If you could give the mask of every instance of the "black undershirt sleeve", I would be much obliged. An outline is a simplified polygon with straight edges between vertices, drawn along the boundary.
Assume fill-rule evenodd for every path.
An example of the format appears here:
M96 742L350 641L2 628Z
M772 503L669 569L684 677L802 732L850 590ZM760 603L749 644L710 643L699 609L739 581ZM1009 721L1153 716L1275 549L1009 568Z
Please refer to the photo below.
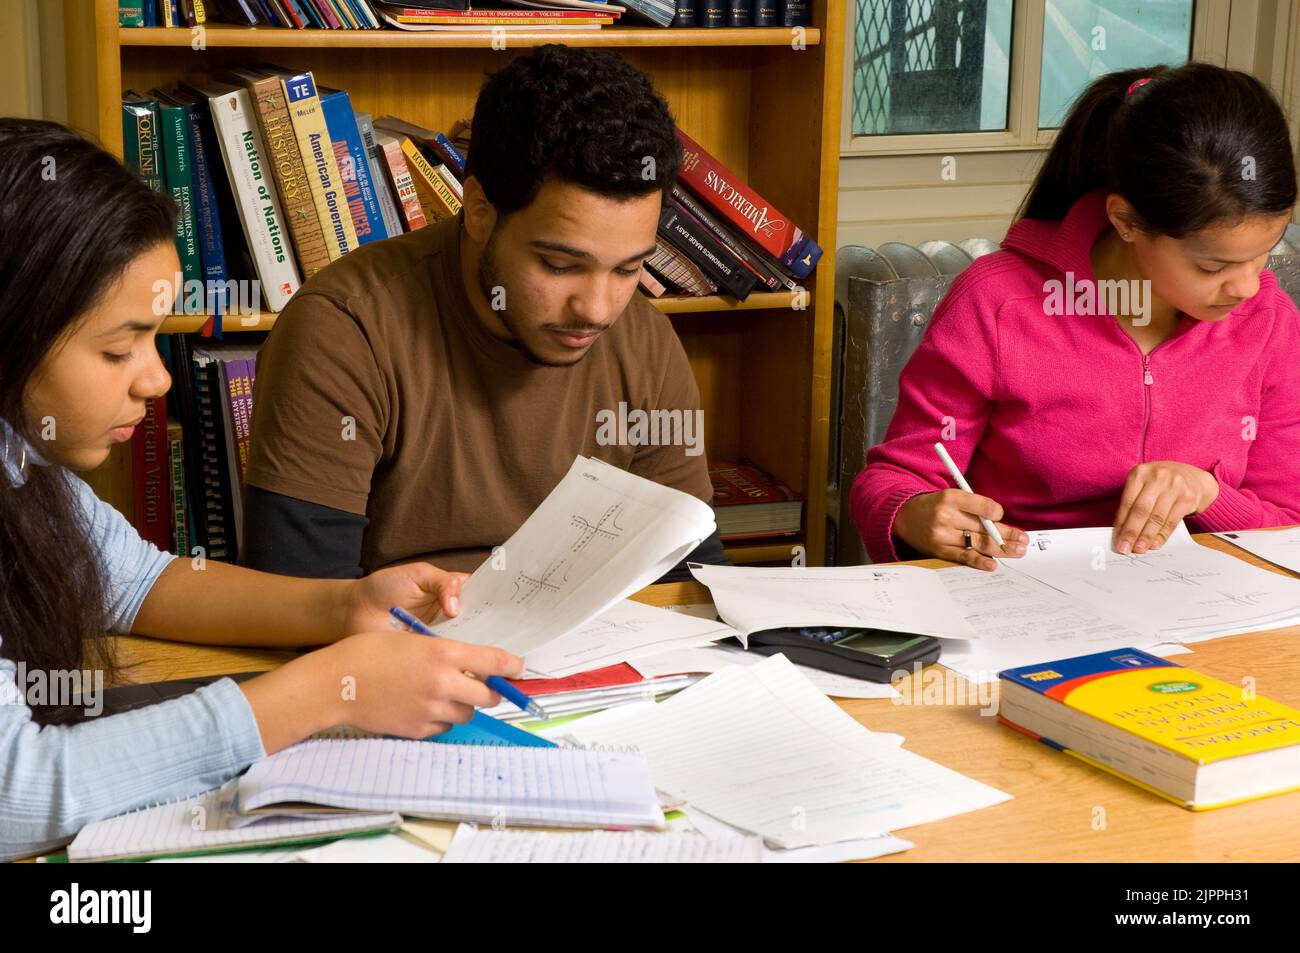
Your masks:
M363 533L368 523L367 517L283 495L248 485L244 501L244 533L240 553L240 564L249 568L290 576L318 578L358 578L363 575L360 562Z

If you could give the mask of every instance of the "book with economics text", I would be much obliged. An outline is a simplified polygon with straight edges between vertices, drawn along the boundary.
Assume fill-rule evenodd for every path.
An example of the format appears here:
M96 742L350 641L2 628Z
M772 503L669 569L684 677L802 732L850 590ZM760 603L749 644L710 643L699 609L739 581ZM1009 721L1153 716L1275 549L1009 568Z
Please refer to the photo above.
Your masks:
M1300 788L1300 711L1140 650L1127 648L1001 671L1000 721L1017 730L1193 810L1211 809Z

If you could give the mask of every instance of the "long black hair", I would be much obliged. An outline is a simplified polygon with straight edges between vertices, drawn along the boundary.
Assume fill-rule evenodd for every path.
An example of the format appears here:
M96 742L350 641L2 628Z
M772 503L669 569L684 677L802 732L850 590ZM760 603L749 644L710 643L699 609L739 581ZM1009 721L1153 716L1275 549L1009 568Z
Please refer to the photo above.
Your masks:
M1097 78L1078 98L1023 203L1018 217L1060 220L1081 196L1101 187L1123 196L1142 219L1133 225L1151 233L1180 238L1219 222L1234 222L1251 215L1275 216L1293 210L1297 195L1296 171L1285 114L1265 85L1248 74L1204 63L1189 63L1180 67L1158 66L1114 72Z
M154 191L99 146L56 122L0 117L0 417L20 439L41 450L26 408L27 387L45 359L138 256L173 237L177 209L171 199ZM58 467L27 464L25 482L13 482L0 471L0 656L47 674L90 666L112 671L112 657L105 635L106 609L104 573L67 474ZM77 711L62 705L33 706L33 718L42 724L76 720ZM11 437L7 446L12 466L22 461L21 443Z

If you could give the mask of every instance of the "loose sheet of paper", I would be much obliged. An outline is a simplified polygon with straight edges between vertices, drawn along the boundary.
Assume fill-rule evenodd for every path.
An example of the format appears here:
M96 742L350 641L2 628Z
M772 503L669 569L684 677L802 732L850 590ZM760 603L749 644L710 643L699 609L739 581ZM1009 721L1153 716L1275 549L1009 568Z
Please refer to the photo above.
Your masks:
M1098 613L1112 618L1148 636L1146 642L1203 640L1229 634L1280 627L1300 621L1300 580L1263 570L1233 556L1195 543L1183 523L1160 550L1139 555L1121 555L1110 550L1111 528L1105 527L1030 532L1027 556L1011 562L1016 569L1088 604Z
M1283 529L1267 529L1221 532L1214 535L1275 565L1292 572L1300 574L1300 526Z
M555 678L625 662L672 649L708 645L717 640L739 634L727 624L624 599L577 628L529 652L525 660L530 673Z
M838 842L822 845L785 849L773 848L763 844L761 849L762 863L830 863L867 860L912 849L915 845L911 842L890 834L884 834L875 837ZM701 811L687 807L682 812L694 828L701 833L713 837L719 837L741 833L734 828Z
M645 677L653 678L676 673L692 672L713 673L733 664L745 666L756 664L766 657L731 644L674 650L636 659L630 663ZM898 698L898 692L888 684L872 682L796 664L795 668L824 694L832 697L855 698Z
M1124 626L1110 618L1099 615L1093 607L1016 570L1006 560L993 573L962 566L933 571L980 638L973 640L943 640L939 663L975 683L991 683L1003 669L1125 647L1141 647L1154 643L1155 637Z
M612 607L615 603L662 576L715 530L711 507L695 498L594 459L577 457L569 472L510 539L475 571L462 590L460 615L434 624L437 634L477 644L493 644L523 657Z
M444 863L755 863L761 860L761 838L736 834L713 836L692 832L597 831L578 833L553 833L513 830L491 830L462 824L443 859Z
M897 747L896 739L873 735L821 693L780 654L748 667L730 666L657 705L639 705L605 712L565 726L579 742L635 746L648 758L657 787L727 823L783 847L797 847L870 837L997 803L1010 796Z
M951 638L976 637L932 570L911 566L874 566L794 569L709 566L692 564L691 569L696 579L709 588L720 617L743 634L770 628L809 626L838 626L870 628Z

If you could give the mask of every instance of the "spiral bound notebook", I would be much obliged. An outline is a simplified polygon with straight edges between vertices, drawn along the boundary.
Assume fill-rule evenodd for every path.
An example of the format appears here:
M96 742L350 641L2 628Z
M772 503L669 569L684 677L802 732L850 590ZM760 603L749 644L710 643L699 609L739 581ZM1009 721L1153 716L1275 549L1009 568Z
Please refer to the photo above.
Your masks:
M360 813L322 817L268 817L241 824L233 815L233 805L239 782L231 781L227 785L196 797L165 803L86 825L72 842L67 852L69 862L118 861L221 852L303 843L395 830L402 821L397 813Z
M305 741L254 764L240 780L235 810L241 815L288 814L303 816L350 811L394 811L409 816L518 825L544 825L581 828L620 827L663 828L664 819L645 757L636 752L547 747L430 744L396 739L334 740Z

